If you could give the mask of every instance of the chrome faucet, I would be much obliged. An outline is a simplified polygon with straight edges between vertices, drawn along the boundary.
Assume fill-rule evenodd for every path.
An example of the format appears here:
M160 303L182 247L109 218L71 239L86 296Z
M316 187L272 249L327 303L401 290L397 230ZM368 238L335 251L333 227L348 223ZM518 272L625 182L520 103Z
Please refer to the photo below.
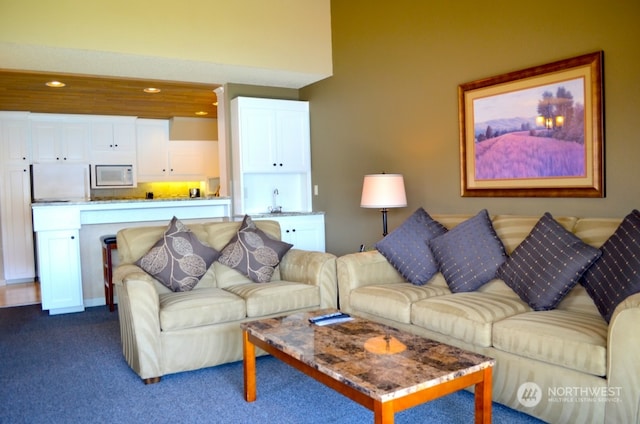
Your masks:
M269 208L271 213L279 213L282 211L282 207L277 205L277 196L279 195L279 191L276 187L273 192L272 202L272 206Z

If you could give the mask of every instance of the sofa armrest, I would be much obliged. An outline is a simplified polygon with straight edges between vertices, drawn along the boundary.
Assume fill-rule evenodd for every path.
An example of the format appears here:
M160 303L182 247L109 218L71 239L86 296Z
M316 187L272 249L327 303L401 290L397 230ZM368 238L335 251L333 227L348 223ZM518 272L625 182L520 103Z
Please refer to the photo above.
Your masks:
M350 306L350 295L351 291L359 287L370 285L405 282L404 278L400 275L398 271L389 263L385 257L376 250L364 252L354 253L345 255L337 259L337 263L338 293L339 297L340 309L346 312L352 312Z
M607 378L611 396L620 399L616 402L607 402L605 409L605 423L640 422L640 364L638 360L638 352L640 352L640 334L636 328L640 322L640 292L628 297L616 308L609 324L607 354ZM615 389L615 393L610 391Z
M287 281L298 282L318 286L320 290L322 308L337 308L337 288L336 265L336 256L328 253L307 251L295 249L291 249L283 258L279 265L281 278Z
M154 379L163 375L160 358L161 350L159 311L159 296L155 286L155 280L136 265L124 264L117 267L114 271L114 284L118 298L118 311L120 324L122 347L125 358L133 370L145 381Z

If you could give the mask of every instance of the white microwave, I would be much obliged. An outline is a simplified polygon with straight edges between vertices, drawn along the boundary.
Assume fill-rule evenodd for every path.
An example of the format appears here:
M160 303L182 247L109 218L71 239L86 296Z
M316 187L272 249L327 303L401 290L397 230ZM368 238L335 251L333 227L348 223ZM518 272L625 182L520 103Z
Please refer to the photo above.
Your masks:
M91 187L95 189L104 188L129 188L136 187L136 180L134 177L134 170L133 165L92 165Z

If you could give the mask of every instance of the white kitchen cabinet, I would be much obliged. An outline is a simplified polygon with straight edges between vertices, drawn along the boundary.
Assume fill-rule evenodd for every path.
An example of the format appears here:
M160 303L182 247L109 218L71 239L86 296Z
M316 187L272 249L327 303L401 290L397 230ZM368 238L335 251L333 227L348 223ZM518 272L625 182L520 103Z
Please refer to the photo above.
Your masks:
M28 113L16 112L0 112L0 147L2 154L2 158L1 162L5 164L26 164L27 167L31 162L29 136L30 127L28 119Z
M235 214L265 213L269 208L281 206L284 212L311 212L311 188L309 106L308 102L302 101L237 97L231 103L233 181L232 186Z
M71 118L59 115L46 116L38 114L31 114L31 132L34 163L65 163L74 162L79 163L88 162L88 148L90 137L90 124L86 118Z
M29 124L26 113L2 112L0 116L0 150L2 154L0 161L0 211L2 231L2 244L4 279L9 282L18 282L33 281L35 274L35 266L31 212L29 136Z
M108 117L100 118L95 117L91 124L91 141L90 162L93 164L136 164L136 130L134 117L116 117L112 118Z
M53 231L37 231L38 268L41 285L42 310L49 310L50 314L55 314L73 312L79 312L84 310L81 279L79 231L75 229Z
M186 140L172 141L168 140L169 128L169 122L165 120L138 119L136 124L137 146L138 182L179 181L201 181L218 175L218 166L217 143L213 141L198 141Z
M243 172L307 172L310 167L310 143L308 102L298 101L239 97L232 100L232 110L234 138L238 143L235 150L240 152Z
M287 215L280 215L276 214L268 215L262 215L253 219L258 220L274 220L279 222L281 229L281 239L286 242L293 244L294 248L304 250L325 252L325 229L324 214L320 213L313 214Z

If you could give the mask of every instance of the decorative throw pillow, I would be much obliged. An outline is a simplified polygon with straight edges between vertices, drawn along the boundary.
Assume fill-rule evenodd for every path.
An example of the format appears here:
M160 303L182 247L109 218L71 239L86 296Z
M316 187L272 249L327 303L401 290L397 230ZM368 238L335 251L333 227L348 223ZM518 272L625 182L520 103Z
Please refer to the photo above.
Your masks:
M439 270L428 244L429 240L447 232L446 228L441 224L433 219L423 208L419 208L397 228L377 243L375 247L406 280L416 285L423 285Z
M430 240L429 245L438 264L439 268L452 292L466 292L475 290L495 277L495 273L498 268L505 260L506 256L504 247L494 230L487 210L483 209L475 216L459 224L445 234Z
M602 255L584 274L580 282L594 301L600 313L608 323L617 305L630 295L640 292L640 236L640 214L639 210L634 210L623 219L623 220L612 236L601 246Z
M520 298L537 311L554 309L568 292L573 288L583 274L600 255L600 250L588 245L563 227L549 213L545 213L536 224L528 235L514 250L510 256L498 270L496 276L501 279L518 294Z
M290 250L293 245L282 241L273 239L261 230L257 228L255 224L249 216L246 214L237 233L223 249L219 258L218 262L230 267L248 277L253 281L259 283L270 282L275 269L280 262L283 256Z
M189 291L197 284L220 253L214 249L204 244L179 220L174 216L163 236L145 255L135 263L163 284L173 291Z

